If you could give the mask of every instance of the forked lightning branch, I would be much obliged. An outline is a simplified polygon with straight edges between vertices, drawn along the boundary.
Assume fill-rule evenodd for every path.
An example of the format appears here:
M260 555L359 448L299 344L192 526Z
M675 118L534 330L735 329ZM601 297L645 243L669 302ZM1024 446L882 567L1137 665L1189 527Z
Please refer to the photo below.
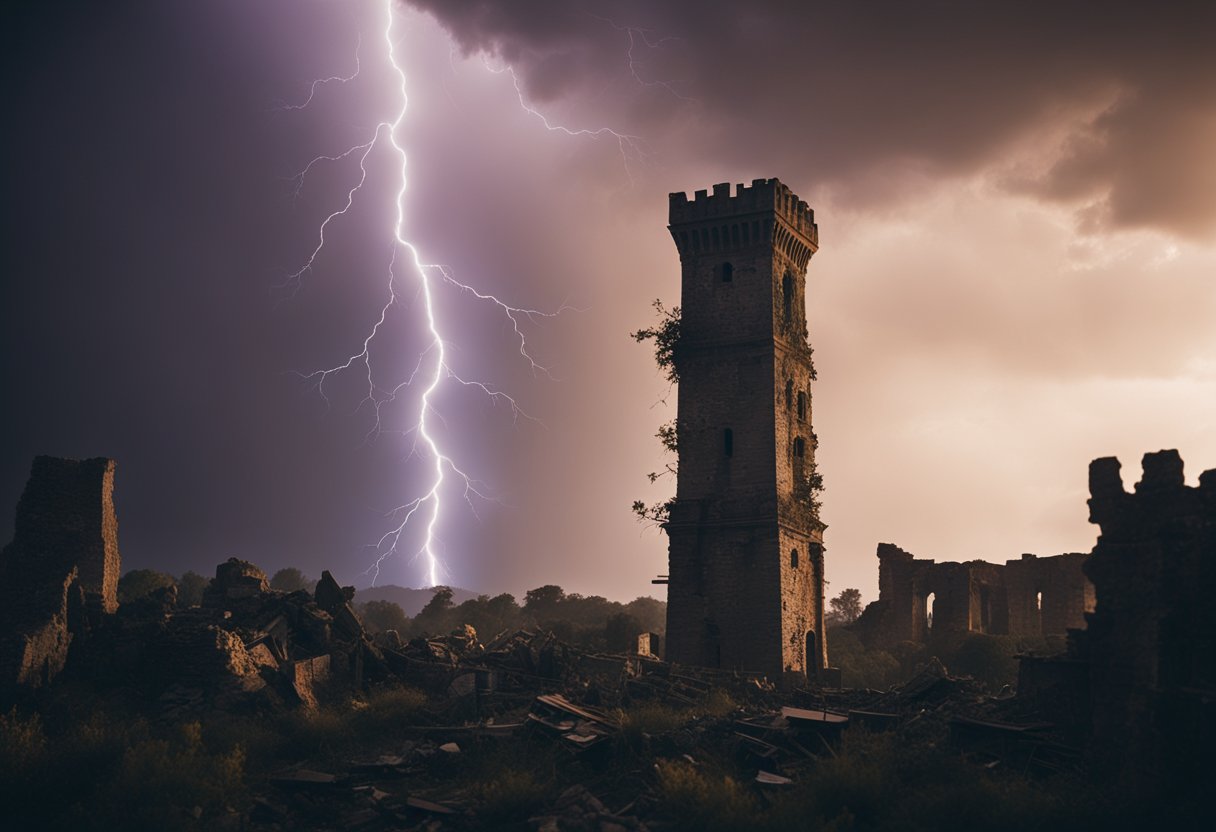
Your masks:
M303 263L279 287L293 295L312 272L330 236L341 231L341 225L373 173L368 161L377 149L391 153L395 205L391 216L386 218L386 240L393 252L387 267L385 298L377 319L370 323L357 351L329 367L298 374L313 385L328 405L327 383L340 373L357 372L365 379L365 394L357 408L370 407L375 415L367 440L378 438L384 429L385 409L394 404L407 408L407 394L414 396L409 428L403 432L413 438L407 462L421 466L421 471L403 472L402 479L425 484L388 514L388 528L374 544L375 558L366 571L375 583L388 559L401 554L421 562L425 582L431 586L441 583L448 574L439 552L440 529L452 509L443 502L450 477L462 494L468 510L476 515L476 501L493 498L457 460L452 450L442 445L434 427L442 418L436 408L436 399L446 384L472 388L509 407L514 419L532 419L512 396L489 383L457 375L448 361L449 345L455 342L456 329L444 324L440 315L438 290L445 286L458 290L456 296L492 305L507 318L520 356L536 374L551 375L530 353L522 323L555 316L566 310L546 311L518 307L458 280L448 267L423 262L416 246L406 235L407 155L400 136L408 104L405 72L396 47L399 22L391 0L383 0L382 29L375 39L395 74L394 100L386 102L387 113L363 141L338 153L315 156L296 177L296 189L319 166L357 159L359 171L338 201L339 205L320 222L315 246ZM424 344L409 376L386 384L378 377L372 355L373 344L386 337L388 315L405 292L400 280L408 280L423 302ZM364 63L357 54L354 73L313 80L306 100L282 109L304 110L330 86L342 87L359 77ZM421 545L413 545L411 534L420 526ZM358 50L370 49L369 38L362 38Z

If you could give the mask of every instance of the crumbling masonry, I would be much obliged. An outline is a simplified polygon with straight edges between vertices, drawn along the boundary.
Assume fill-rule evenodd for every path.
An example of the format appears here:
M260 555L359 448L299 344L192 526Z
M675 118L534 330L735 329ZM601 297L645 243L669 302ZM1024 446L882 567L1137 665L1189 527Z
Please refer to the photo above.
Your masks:
M13 541L0 552L0 700L17 688L31 689L45 685L63 669L72 639L86 628L86 617L112 613L118 608L117 595L120 561L117 543L117 521L112 500L115 461L103 458L76 460L39 456L34 461L31 474L18 505Z
M1142 477L1131 494L1124 490L1117 458L1094 459L1090 467L1090 520L1101 527L1101 534L1085 569L1097 589L1097 603L1085 631L1072 634L1071 655L1088 663L1092 729L1097 748L1137 764L1143 774L1182 779L1211 769L1211 751L1216 742L1216 621L1210 602L1216 590L1216 469L1203 472L1197 489L1184 484L1183 461L1175 449L1144 455Z
M805 315L805 272L819 241L812 210L777 179L755 180L750 187L719 184L689 200L683 192L670 194L670 228L682 265L681 328L675 359L679 377L677 431L679 460L677 492L666 527L669 538L667 657L672 662L762 672L775 680L814 674L826 665L823 619L823 526L816 514L813 481L816 438L812 429L810 382L814 376Z
M930 559L920 559L890 543L878 545L880 598L868 606L855 626L862 639L874 646L890 646L900 642L923 643L936 638L978 633L1020 636L1064 636L1070 628L1084 627L1086 613L1094 609L1094 588L1082 570L1087 554L1077 553L1041 558L1028 554L1000 565L977 560L961 563L938 563Z

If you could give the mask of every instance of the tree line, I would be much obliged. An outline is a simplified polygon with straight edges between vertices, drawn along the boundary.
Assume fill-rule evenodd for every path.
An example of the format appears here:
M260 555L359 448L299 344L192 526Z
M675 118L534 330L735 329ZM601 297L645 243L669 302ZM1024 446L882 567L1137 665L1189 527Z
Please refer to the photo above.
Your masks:
M473 627L483 642L502 632L519 629L543 629L574 645L591 650L627 651L636 647L636 638L641 632L665 633L666 603L646 596L623 604L599 596L568 593L558 585L546 585L527 591L521 605L513 594L480 595L456 604L452 588L437 587L429 601L414 617L408 616L398 602L374 600L354 605L366 628L372 633L394 630L404 639L441 636L468 625ZM120 579L118 589L119 603L129 602L162 588L176 585L178 607L199 605L210 579L190 570L177 578L156 570L138 569L127 572ZM277 571L270 579L270 588L285 592L312 591L317 582L298 569L290 567Z

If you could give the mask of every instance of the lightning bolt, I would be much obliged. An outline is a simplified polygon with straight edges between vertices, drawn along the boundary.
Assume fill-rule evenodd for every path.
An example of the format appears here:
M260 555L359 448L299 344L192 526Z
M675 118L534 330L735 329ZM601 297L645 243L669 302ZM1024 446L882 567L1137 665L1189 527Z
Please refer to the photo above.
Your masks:
M385 561L401 552L407 531L415 521L423 524L423 541L411 560L421 559L428 586L440 584L446 572L440 556L438 532L444 515L443 492L449 477L455 479L471 512L477 517L475 500L496 501L484 485L463 469L442 449L433 429L435 421L444 421L434 402L445 381L483 393L492 403L507 405L515 422L522 418L537 422L512 396L487 383L462 377L448 362L448 345L436 314L436 290L445 284L476 301L493 305L509 320L519 354L535 375L553 378L552 373L531 354L523 327L576 308L564 303L554 312L517 306L458 280L446 265L423 262L416 245L405 236L405 200L407 189L407 155L399 135L408 107L406 76L392 35L396 24L392 0L383 0L383 37L386 58L395 77L399 107L393 116L378 122L368 139L337 154L316 156L292 179L297 196L309 174L319 166L357 159L359 173L339 207L328 214L319 225L316 244L304 262L275 288L293 297L315 267L333 225L349 212L369 178L369 162L377 148L389 153L395 161L395 209L388 233L392 255L388 267L387 294L379 315L359 345L360 349L333 366L295 375L315 388L328 407L331 403L325 385L336 376L349 371L360 371L367 387L355 410L371 407L374 419L363 441L372 441L385 432L384 409L416 385L422 386L413 427L401 432L414 438L407 461L416 457L426 460L427 474L423 493L387 512L391 528L372 545L376 558L366 571L375 585ZM402 296L398 272L407 269L417 284L417 294L422 300L427 340L409 377L394 386L381 386L373 370L372 349ZM324 86L354 82L363 69L357 54L355 73L312 81L306 101L282 109L305 110ZM620 136L622 143L633 138Z
M482 55L482 61L487 71L497 75L505 74L510 77L521 109L538 120L547 131L560 133L573 137L586 137L595 138L612 137L617 143L624 169L631 185L635 183L630 157L636 162L646 162L649 158L644 141L639 136L621 132L611 127L587 128L572 128L553 122L543 113L530 104L525 95L519 76L511 65L495 66L490 63L488 56Z
M628 39L628 47L626 53L627 64L632 78L642 86L663 88L674 97L687 102L696 102L697 99L685 96L676 89L675 85L683 82L675 80L645 80L638 69L642 65L635 53L639 39L645 47L653 51L661 48L668 43L681 43L684 39L674 36L652 37L654 30L645 28L620 25L610 19L587 13L589 17L606 24L616 30L626 32Z

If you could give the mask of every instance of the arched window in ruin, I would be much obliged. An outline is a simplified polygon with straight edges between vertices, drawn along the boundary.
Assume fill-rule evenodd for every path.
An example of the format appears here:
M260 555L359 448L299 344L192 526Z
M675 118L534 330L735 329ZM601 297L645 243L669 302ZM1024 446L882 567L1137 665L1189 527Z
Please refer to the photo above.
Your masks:
M797 569L799 565L799 556L797 548L791 550L790 555L790 562L791 568Z
M794 457L799 459L804 457L805 453L805 440L800 435L794 439L793 448L793 453Z
M727 457L731 457L733 454L733 430L730 428L725 428L723 436L724 438L724 452Z
M925 625L927 631L931 631L934 624L935 593L929 593L925 602Z
M733 279L733 265L729 262L724 262L721 267L720 272L722 282L731 282Z
M788 378L785 390L785 402L787 409L792 406L793 398L793 380Z
M807 413L807 396L805 391L799 391L797 395L797 418L805 421Z

